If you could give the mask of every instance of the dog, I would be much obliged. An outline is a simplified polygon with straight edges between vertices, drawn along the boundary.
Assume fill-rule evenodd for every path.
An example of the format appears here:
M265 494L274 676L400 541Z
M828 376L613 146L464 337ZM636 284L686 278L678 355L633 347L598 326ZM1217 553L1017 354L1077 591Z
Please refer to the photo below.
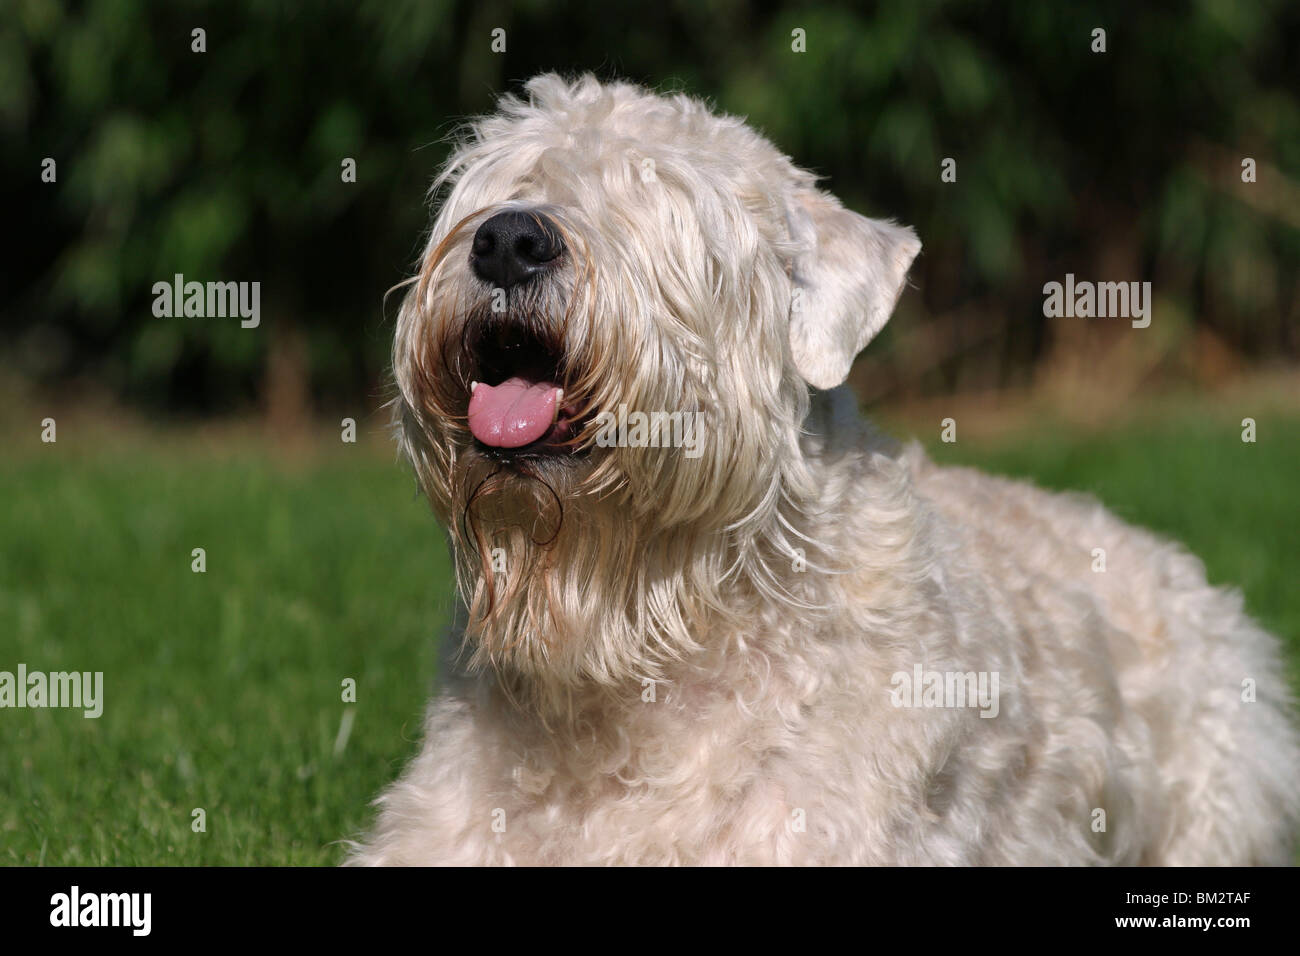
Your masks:
M1091 500L930 462L917 446L898 447L863 421L845 381L854 358L888 320L921 244L910 228L852 213L750 126L685 95L662 96L631 84L542 74L467 129L433 187L442 203L396 322L394 349L397 437L450 540L461 603L419 754L377 801L377 822L349 851L349 864L900 864L905 865L1240 864L1289 862L1300 818L1300 750L1276 640L1246 617L1238 594L1208 585L1201 562L1178 546L1126 525Z

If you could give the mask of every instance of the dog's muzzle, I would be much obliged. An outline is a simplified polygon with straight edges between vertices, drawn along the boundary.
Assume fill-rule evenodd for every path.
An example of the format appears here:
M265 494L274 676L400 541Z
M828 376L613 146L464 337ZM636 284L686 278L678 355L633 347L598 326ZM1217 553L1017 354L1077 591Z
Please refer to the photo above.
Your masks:
M551 317L537 307L536 287L523 288L555 269L564 258L565 246L559 230L551 219L537 210L512 210L492 215L477 228L469 257L470 268L481 281L491 285L494 298L504 290L513 289L508 309L478 311L469 321L474 333L469 345L474 371L467 411L468 426L480 449L500 460L542 454L573 453L575 436L581 431L580 411L572 399L565 401L566 352L562 332L553 325Z

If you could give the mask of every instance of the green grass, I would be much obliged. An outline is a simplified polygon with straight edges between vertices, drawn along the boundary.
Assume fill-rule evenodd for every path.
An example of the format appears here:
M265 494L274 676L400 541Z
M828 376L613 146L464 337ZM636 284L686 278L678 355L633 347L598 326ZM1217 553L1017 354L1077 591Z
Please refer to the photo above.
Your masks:
M403 469L389 456L350 446L290 468L256 456L176 449L165 437L121 449L81 449L61 432L58 445L7 449L0 478L0 669L103 671L104 715L95 721L68 710L0 710L0 862L34 864L331 864L343 855L337 840L354 833L368 820L367 803L413 750L451 595L442 535ZM1259 444L1241 445L1238 431L1208 419L1186 418L1091 436L1041 426L1030 434L931 446L937 458L1034 478L1044 486L1092 491L1123 516L1185 541L1206 560L1212 581L1243 586L1251 613L1289 640L1293 662L1300 658L1300 594L1292 585L1300 559L1294 493L1300 466L1300 418L1262 424ZM342 754L333 753L341 721L350 706L356 721ZM191 572L191 549L206 548L207 573ZM356 679L357 704L341 702L341 681ZM206 809L207 832L191 831L193 809Z
M436 639L449 618L449 571L440 532L409 478L392 460L363 452L325 460L295 474L253 459L177 458L160 446L125 459L111 455L64 460L60 444L0 471L0 635L0 669L103 671L105 705L100 719L57 709L0 711L0 862L34 864L327 864L341 859L337 840L356 832L366 819L368 802L411 752L434 673ZM353 729L341 756L333 751L345 709L355 705ZM207 573L191 572L191 549L206 548ZM341 683L355 678L357 704L343 704ZM191 831L193 808L206 809L206 833Z

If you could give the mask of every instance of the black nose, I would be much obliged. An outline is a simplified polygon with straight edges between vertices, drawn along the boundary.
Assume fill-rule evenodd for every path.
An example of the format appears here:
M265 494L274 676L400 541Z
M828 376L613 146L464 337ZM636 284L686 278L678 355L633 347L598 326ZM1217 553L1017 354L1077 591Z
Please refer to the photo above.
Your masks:
M471 266L477 276L495 287L506 288L525 282L554 264L564 250L564 245L555 224L541 213L524 211L508 211L491 216L478 229L474 237L470 259Z

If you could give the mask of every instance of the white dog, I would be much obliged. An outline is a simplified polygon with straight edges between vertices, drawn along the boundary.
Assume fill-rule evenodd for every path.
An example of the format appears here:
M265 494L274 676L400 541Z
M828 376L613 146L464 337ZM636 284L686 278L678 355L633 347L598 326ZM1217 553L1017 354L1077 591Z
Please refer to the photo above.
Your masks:
M1123 524L1094 502L964 470L934 467L915 446L901 452L862 423L844 381L855 356L887 321L920 244L911 229L851 213L751 128L685 96L661 97L627 84L541 76L472 127L434 186L446 194L399 319L394 352L402 445L451 540L462 598L461 629L417 757L382 797L375 830L351 852L350 863L881 864L1222 864L1288 861L1300 806L1300 754L1275 640L1246 618L1237 594L1208 586L1201 563L1178 546ZM1106 572L1093 573L1096 548L1105 549Z

